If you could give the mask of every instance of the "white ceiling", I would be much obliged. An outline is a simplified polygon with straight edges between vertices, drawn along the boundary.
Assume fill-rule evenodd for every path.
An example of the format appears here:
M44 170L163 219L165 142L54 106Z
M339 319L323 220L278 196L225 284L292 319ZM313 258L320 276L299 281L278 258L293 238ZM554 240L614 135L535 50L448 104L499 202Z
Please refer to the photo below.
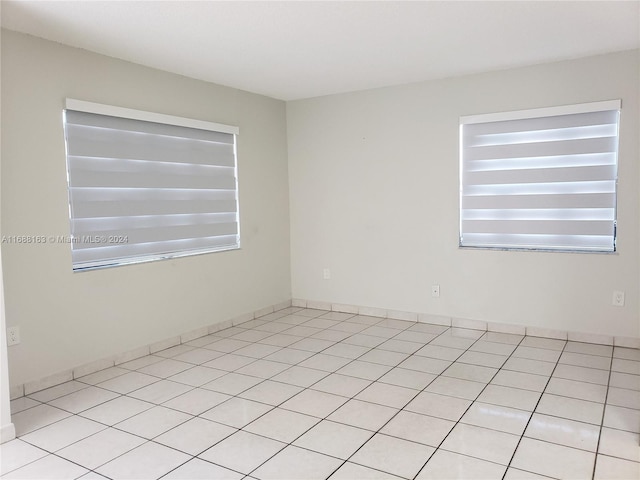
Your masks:
M130 1L42 1L2 0L2 27L156 68L285 100L304 98L586 56L640 47L640 1L521 1L498 2L488 1L455 2L451 1L306 2Z

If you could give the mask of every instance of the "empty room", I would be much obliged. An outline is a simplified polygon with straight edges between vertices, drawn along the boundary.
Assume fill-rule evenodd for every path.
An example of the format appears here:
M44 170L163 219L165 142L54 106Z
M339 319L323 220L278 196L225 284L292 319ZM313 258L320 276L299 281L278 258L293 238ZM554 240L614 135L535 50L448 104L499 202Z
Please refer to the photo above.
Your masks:
M8 479L99 479L396 480L639 479L640 468L640 1L57 1L3 0L0 4L1 30L0 285L0 477Z

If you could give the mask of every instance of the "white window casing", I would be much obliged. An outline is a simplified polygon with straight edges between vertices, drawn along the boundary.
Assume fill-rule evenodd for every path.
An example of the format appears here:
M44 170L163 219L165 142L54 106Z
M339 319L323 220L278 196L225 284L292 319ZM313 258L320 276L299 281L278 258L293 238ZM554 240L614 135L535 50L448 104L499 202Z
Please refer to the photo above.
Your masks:
M236 147L237 127L68 99L64 115L67 159L73 267L75 271L149 261L240 248Z
M579 252L614 252L616 235L616 203L620 100L492 114L460 117L460 247L545 250Z

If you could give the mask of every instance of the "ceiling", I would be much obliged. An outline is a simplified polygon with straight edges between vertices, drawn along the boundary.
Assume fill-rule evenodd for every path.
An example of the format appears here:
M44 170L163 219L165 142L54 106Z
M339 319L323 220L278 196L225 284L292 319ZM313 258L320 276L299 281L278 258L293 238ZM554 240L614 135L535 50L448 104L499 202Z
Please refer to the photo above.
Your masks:
M423 1L331 2L270 1L256 2L232 1L39 1L3 0L1 10L3 27L144 65L285 100L291 100L574 58L640 47L640 1L506 1Z

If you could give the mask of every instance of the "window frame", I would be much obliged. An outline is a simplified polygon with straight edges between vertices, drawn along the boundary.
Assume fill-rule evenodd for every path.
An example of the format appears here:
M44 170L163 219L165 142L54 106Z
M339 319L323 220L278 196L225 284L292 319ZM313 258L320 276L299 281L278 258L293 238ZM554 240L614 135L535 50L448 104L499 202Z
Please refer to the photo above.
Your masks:
M158 113L144 111L67 98L64 105L63 116L67 178L69 217L71 232L69 239L72 252L72 267L74 272L88 271L106 268L226 251L241 249L237 145L238 127L229 125ZM74 259L74 246L82 242L79 236L74 235L74 220L95 218L74 216L74 203L72 190L78 187L72 186L72 177L79 174L72 172L70 157L78 157L70 153L67 111L82 114L94 114L126 121L146 122L169 128L177 127L177 131L193 131L196 136L192 137L175 136L163 133L151 134L157 137L177 138L181 141L199 142L198 134L232 136L232 142L225 141L227 151L232 147L234 187L224 188L232 194L236 210L222 214L231 217L235 215L235 219L231 224L235 225L235 242L222 246L187 247L175 248L162 252L146 253L126 255L115 258L104 258L100 260L80 261ZM115 189L132 190L137 188L147 189L159 196L163 190L168 191L173 189L186 190L177 186L162 186L153 187L111 187ZM187 243L195 238L184 237L173 240L153 240L144 244L153 245L162 242ZM175 167L186 162L176 163L152 159L144 160L150 164ZM209 215L211 214L191 211L175 215ZM142 214L147 218L163 216L165 217L173 214ZM210 187L198 190L195 186L197 192L214 191L219 187ZM206 168L217 164L204 162L199 164ZM140 162L135 158L124 157L122 160ZM113 217L124 218L133 224L132 216ZM130 132L125 129L112 128L116 132ZM203 222L186 225L203 226ZM205 140L208 144L218 142ZM186 177L195 177L193 172ZM229 182L231 174L226 174ZM112 160L120 160L118 156ZM231 154L227 153L229 160ZM192 164L187 161L186 165Z
M524 251L601 254L617 254L617 209L620 131L620 120L622 103L620 99L595 102L512 111L484 114L469 115L459 117L459 207L458 246L462 249L513 251ZM616 112L616 132L614 137L615 145L615 152L609 152L616 158L613 167L614 172L613 203L613 211L611 239L612 243L610 249L601 248L575 247L568 248L564 246L551 244L530 246L512 244L508 245L480 245L464 241L465 230L463 223L465 210L471 210L464 207L465 188L470 185L465 183L465 138L464 125L489 124L496 122L551 118L576 114L586 114L600 112L613 112ZM491 209L505 211L507 206ZM522 235L532 235L530 232Z

